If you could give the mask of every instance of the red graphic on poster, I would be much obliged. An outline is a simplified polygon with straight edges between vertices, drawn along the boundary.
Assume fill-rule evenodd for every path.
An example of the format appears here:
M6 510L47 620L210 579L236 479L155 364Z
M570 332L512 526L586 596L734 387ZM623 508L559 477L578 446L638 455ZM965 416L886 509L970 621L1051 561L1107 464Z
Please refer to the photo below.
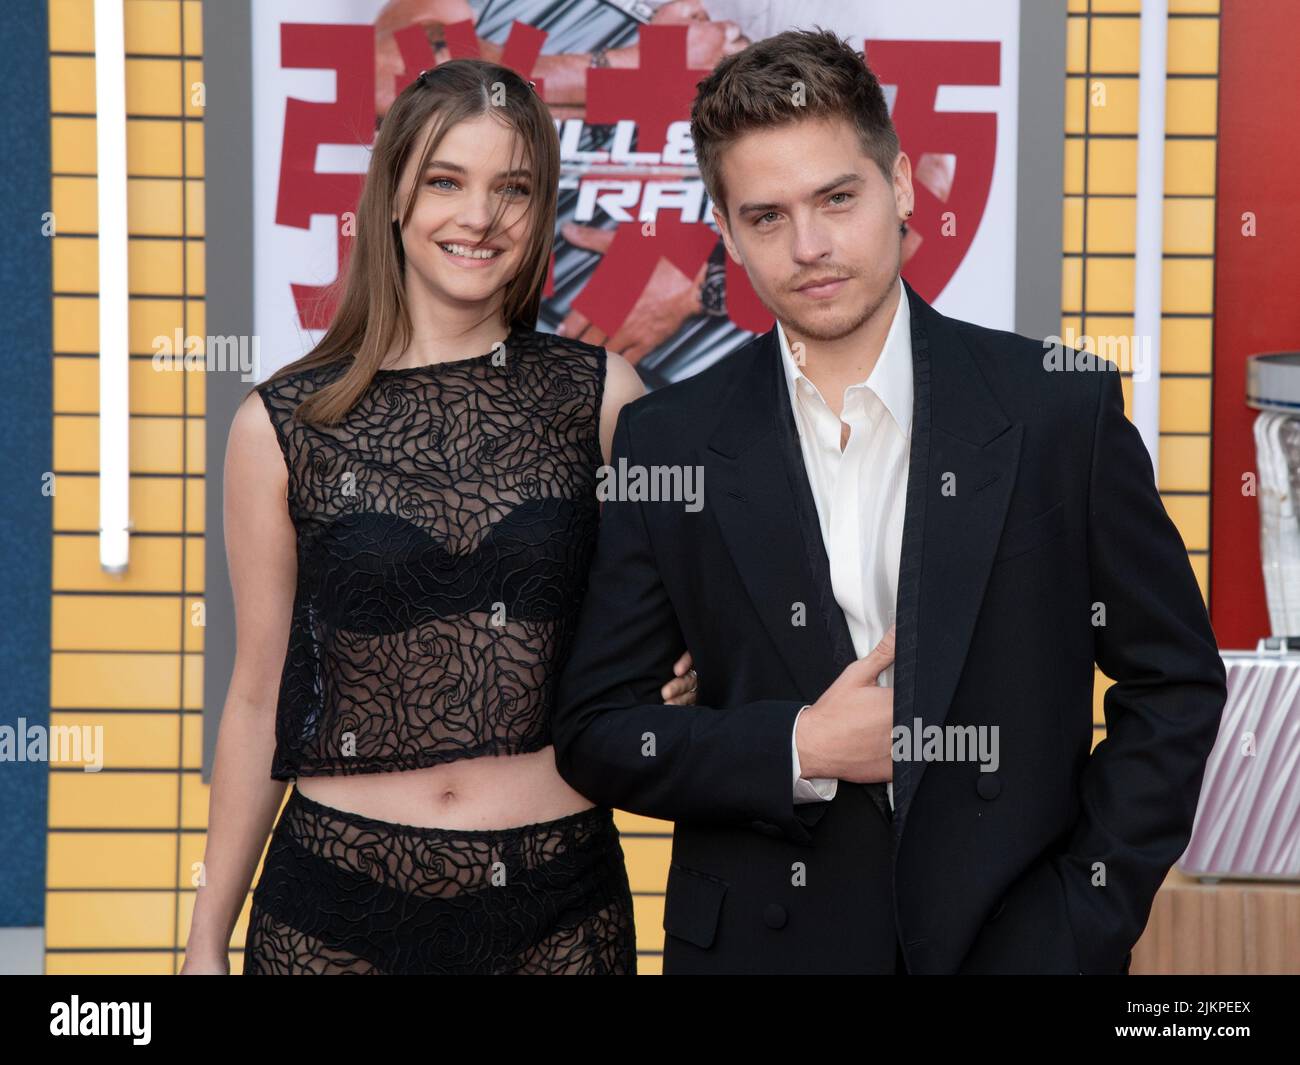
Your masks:
M996 151L997 117L995 113L941 112L934 109L940 85L998 85L1000 64L999 42L868 41L865 54L883 84L897 86L893 116L902 146L913 162L916 207L904 248L908 281L931 302L942 292L968 251L986 209ZM326 144L371 144L375 121L375 31L371 25L284 24L281 33L281 61L284 67L332 70L338 90L334 103L287 100L275 223L307 229L314 214L335 218L340 273L353 241L343 218L357 206L364 175L321 173L314 168L318 146ZM632 210L633 221L618 221L603 243L603 255L570 309L612 338L629 321L652 282L670 264L688 284L699 275L720 237L704 220L683 221L664 205L650 227ZM696 84L708 71L688 66L686 25L644 25L639 32L640 66L634 69L593 68L586 71L586 123L595 124L635 123L638 153L662 153L671 123L687 120ZM735 327L759 333L772 325L772 317L755 296L744 271L728 258L726 264L726 312ZM386 70L398 92L436 61L430 41L419 25L394 32L403 68ZM540 96L545 85L531 73L548 35L516 20L503 48L502 63L534 82ZM333 314L332 287L294 284L293 295L303 329L324 330ZM453 59L481 54L473 23L467 20L442 27L448 51ZM657 178L628 166L626 179L638 181L643 201Z

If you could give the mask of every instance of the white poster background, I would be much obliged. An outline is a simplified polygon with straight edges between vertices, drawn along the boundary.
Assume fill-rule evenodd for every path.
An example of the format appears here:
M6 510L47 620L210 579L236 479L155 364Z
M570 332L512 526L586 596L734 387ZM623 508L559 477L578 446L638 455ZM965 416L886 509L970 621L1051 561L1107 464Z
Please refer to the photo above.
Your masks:
M938 111L976 111L997 113L997 146L989 196L979 228L964 259L934 304L943 313L999 329L1013 330L1015 318L1017 165L1019 69L1018 65L1020 0L915 0L908 4L850 4L838 0L704 0L711 17L735 21L750 38L768 36L794 26L831 29L850 40L961 40L1001 42L1001 78L998 86L940 86L936 104ZM280 64L280 27L283 22L372 24L385 0L258 0L252 5L254 228L254 331L259 340L258 379L307 352L322 333L300 328L290 284L329 284L337 274L337 219L327 215L314 216L309 231L274 222L287 98L326 102L334 100L334 72L282 68ZM317 170L363 172L368 162L369 149L356 145L320 146ZM555 52L549 40L542 51Z

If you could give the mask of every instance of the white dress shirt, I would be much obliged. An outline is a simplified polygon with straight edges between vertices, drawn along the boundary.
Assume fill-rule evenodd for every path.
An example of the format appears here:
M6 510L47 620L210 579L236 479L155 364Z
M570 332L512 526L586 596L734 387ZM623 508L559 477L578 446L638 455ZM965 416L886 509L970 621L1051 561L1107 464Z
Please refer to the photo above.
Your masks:
M900 278L898 305L878 360L866 380L845 388L840 419L796 363L782 326L777 324L783 364L804 462L819 518L828 560L834 597L843 611L857 657L866 656L894 623L910 448L913 384L910 314L906 293ZM837 778L802 778L796 742L792 732L794 802L826 801L835 797ZM877 678L880 686L893 686L892 663ZM841 421L851 428L846 446L841 450ZM886 789L893 807L892 781Z

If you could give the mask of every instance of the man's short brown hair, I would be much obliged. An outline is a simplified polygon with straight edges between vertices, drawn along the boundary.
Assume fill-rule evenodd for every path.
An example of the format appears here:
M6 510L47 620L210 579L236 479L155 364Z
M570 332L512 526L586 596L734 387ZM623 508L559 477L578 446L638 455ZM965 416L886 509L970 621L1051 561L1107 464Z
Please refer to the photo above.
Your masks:
M740 52L724 58L697 86L697 95L692 105L690 126L697 162L705 188L725 217L727 210L720 174L720 152L746 133L811 118L844 120L857 129L865 153L874 160L888 182L893 180L892 169L900 147L879 81L864 61L863 55L833 32L819 28L812 30L790 30L756 42Z

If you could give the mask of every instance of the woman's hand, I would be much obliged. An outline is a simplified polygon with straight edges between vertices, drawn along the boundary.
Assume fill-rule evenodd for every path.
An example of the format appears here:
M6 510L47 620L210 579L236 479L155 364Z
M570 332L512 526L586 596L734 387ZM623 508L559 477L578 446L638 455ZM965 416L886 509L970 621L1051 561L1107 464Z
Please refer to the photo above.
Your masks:
M674 678L661 687L661 694L665 703L673 705L694 705L696 701L696 693L698 686L698 678L692 666L692 656L687 650L674 665Z

